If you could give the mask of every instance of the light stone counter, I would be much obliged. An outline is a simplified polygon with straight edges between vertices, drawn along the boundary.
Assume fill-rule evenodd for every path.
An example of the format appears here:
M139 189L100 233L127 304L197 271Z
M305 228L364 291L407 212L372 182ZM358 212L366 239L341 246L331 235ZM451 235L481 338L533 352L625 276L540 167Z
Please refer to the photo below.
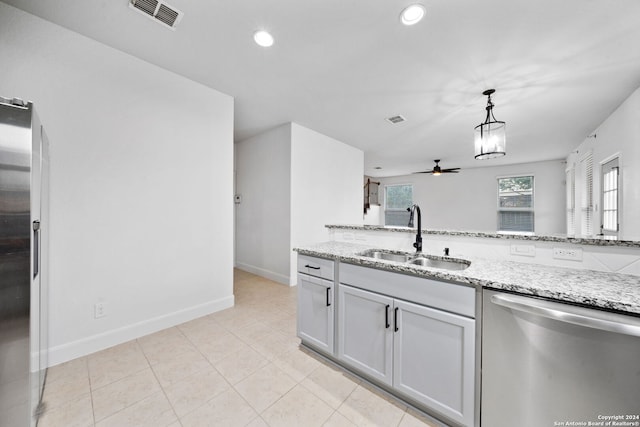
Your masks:
M464 237L487 238L493 239L550 242L574 244L579 245L588 245L614 247L621 247L640 248L640 241L620 240L585 238L580 238L561 236L531 235L521 234L498 233L463 231L439 230L430 230L424 229L420 232L425 235L460 236ZM337 225L331 224L324 226L331 230L373 231L381 231L395 233L416 233L416 228L370 225Z
M576 303L593 307L619 311L640 316L640 277L631 275L521 263L509 261L489 260L478 258L466 258L472 263L466 270L454 271L420 266L359 256L358 254L370 249L383 249L375 246L341 242L325 242L325 243L293 249L300 254L338 260L342 262L413 275L452 281L493 289L513 291L519 293L549 298L565 302Z

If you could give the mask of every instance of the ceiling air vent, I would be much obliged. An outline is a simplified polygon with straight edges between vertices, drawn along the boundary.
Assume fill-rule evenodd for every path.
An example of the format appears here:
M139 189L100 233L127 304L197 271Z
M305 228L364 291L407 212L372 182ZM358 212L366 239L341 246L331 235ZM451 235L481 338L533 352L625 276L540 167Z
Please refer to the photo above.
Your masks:
M174 30L184 14L166 3L155 0L129 0L129 7L164 25L173 30Z
M395 124L397 124L406 121L406 120L403 116L399 115L397 115L384 119L390 123Z

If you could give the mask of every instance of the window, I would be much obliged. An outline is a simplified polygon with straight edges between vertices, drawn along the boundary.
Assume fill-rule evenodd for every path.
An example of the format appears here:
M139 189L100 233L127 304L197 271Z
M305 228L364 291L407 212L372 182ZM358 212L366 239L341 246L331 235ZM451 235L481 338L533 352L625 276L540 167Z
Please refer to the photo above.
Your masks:
M593 156L591 152L589 152L580 160L581 192L580 202L581 214L581 226L580 235L584 237L589 237L593 236L593 214L594 210L593 205Z
M390 185L385 187L385 225L396 226L407 226L409 221L409 213L406 209L412 206L413 202L412 189L412 185L408 184L409 185Z
M498 179L498 231L502 232L521 233L534 233L534 201L533 192L534 176L516 176L514 177L506 177Z
M602 165L602 192L601 196L602 200L602 219L601 232L603 235L616 236L619 230L619 221L618 217L619 207L619 160L616 158Z
M575 169L571 168L571 169L566 170L566 218L567 236L571 237L575 236Z

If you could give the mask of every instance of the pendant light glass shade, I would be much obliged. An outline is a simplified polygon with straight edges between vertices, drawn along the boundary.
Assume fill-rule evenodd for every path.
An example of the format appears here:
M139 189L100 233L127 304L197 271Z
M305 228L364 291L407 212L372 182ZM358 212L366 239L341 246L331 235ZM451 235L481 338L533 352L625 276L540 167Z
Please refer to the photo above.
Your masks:
M488 101L486 109L487 113L484 122L475 127L475 158L481 160L494 158L506 155L506 134L505 130L506 126L505 122L496 120L492 111L494 105L491 100L491 96L496 90L490 89L483 92L483 95L488 96Z

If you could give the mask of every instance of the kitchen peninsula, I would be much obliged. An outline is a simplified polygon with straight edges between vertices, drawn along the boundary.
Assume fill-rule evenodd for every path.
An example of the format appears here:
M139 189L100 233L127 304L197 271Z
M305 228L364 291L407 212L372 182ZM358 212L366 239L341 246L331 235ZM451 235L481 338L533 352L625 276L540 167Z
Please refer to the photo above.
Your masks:
M630 412L640 391L640 382L621 371L640 368L637 361L608 353L610 345L636 354L640 349L640 275L612 271L633 271L640 258L640 242L536 236L521 236L424 230L424 255L410 251L414 229L361 226L329 226L332 241L298 248L298 332L303 344L445 423L454 426L510 426L535 404L542 409L526 425L542 425L580 412L586 421L598 416L590 411L616 410ZM579 397L584 403L566 413L571 393L559 396L549 390L567 390L577 386L576 377L583 386ZM523 389L528 390L528 403L521 400ZM612 384L611 388L593 385L604 381ZM603 399L604 392L616 394L613 399ZM583 268L599 262L599 269Z
M553 299L570 303L582 304L598 308L623 312L640 316L640 277L633 275L538 265L534 264L476 258L464 258L471 262L467 270L453 271L379 259L373 259L359 255L368 250L381 248L376 246L342 242L326 242L295 249L299 254L322 258L333 259L340 262L416 276L456 282L486 288L510 291Z

